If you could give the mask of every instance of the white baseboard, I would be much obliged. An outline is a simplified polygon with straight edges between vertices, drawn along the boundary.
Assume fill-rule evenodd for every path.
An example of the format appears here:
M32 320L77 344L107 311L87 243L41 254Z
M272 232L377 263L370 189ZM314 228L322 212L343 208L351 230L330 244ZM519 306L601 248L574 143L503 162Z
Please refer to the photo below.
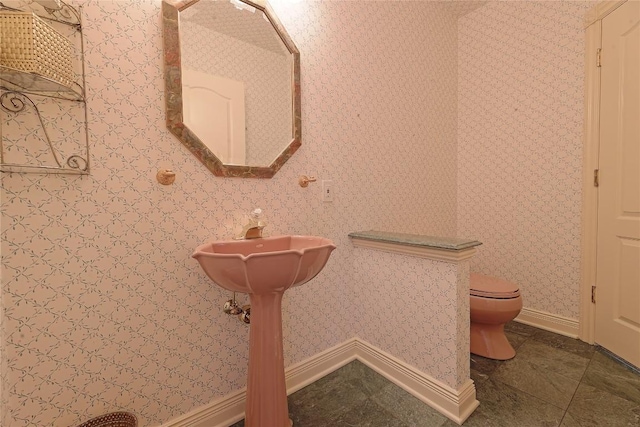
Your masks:
M184 415L174 419L162 425L161 427L227 427L244 418L244 414L246 397L246 387L224 397L202 406Z
M579 324L578 320L565 317L538 310L523 308L518 316L514 320L518 322L573 338L578 338L579 334Z
M287 393L290 394L306 386L352 361L357 359L422 401L460 425L478 406L473 380L468 380L460 389L456 390L436 380L394 357L357 338L353 338L286 369ZM244 418L244 409L246 389L242 389L194 410L189 413L163 424L161 427L227 427Z
M480 404L476 399L476 392L474 382L469 378L458 391L428 376L402 361L365 342L358 340L358 350L356 358L412 395L432 407L458 424L462 424Z
M285 368L285 375L287 387L287 394L291 394L301 389L334 371L358 358L358 349L361 343L356 339L351 339L315 355L310 358L289 367Z

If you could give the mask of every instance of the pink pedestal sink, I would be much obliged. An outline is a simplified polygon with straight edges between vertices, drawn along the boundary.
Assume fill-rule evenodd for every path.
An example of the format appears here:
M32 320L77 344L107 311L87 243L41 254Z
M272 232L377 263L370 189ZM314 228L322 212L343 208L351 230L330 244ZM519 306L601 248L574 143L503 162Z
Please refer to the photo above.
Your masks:
M199 246L193 254L211 280L226 290L250 294L251 311L249 365L245 427L290 427L288 412L283 355L281 303L284 291L293 286L299 286L314 278L323 268L336 246L328 239L311 236L278 236L256 239L213 242Z

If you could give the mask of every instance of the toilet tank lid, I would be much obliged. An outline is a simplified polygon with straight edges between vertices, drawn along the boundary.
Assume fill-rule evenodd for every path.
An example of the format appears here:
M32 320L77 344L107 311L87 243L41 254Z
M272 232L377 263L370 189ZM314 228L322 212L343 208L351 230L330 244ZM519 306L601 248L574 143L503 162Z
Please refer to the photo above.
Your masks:
M515 284L506 280L495 277L475 273L471 273L470 278L470 294L475 296L497 298L515 298L519 296L520 292L518 286Z

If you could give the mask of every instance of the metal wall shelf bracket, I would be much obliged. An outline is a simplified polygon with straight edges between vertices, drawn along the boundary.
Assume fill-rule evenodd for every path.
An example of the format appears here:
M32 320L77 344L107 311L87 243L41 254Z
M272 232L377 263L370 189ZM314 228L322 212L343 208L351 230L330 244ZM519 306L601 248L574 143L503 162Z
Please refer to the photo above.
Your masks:
M89 174L88 118L85 96L84 43L82 34L81 9L76 9L60 0L58 10L45 7L36 2L29 4L30 10L15 9L0 2L0 13L13 14L11 19L21 12L47 23L46 27L51 26L50 32L60 33L57 37L68 38L73 46L72 55L74 80L58 81L54 78L32 71L27 72L12 63L0 61L0 172L80 174ZM57 3L50 1L46 5Z

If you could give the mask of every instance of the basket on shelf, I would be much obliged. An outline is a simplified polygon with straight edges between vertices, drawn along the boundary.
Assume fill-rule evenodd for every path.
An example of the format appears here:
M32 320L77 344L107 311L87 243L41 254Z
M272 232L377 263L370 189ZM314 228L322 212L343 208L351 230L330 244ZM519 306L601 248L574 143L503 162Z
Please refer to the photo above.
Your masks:
M74 82L74 74L72 64L72 46L70 41L33 13L27 12L0 12L0 66L9 68L13 71L28 73L34 73L52 80L66 87L71 87Z
M126 412L114 412L97 417L85 422L77 427L138 427L137 418L133 414Z

